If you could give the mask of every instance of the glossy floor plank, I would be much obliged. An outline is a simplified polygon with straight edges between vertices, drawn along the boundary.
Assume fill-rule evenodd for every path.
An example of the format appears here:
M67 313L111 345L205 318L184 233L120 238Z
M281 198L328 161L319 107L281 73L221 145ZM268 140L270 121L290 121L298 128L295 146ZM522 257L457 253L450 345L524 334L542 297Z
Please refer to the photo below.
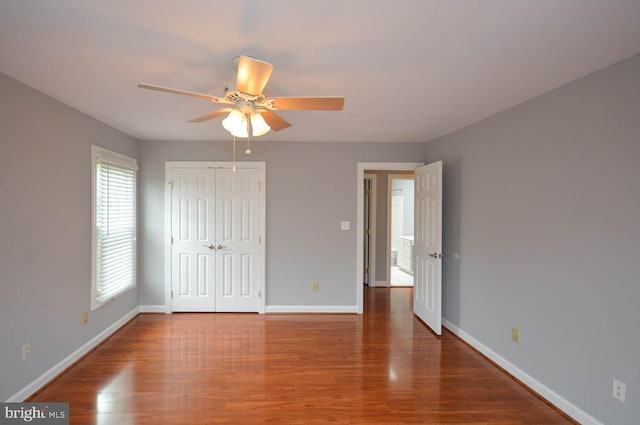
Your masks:
M364 315L302 315L200 314L140 315L80 362L35 396L31 401L69 401L72 424L279 424L567 424L571 422L518 384L448 332L438 338L411 314L411 288L367 289Z

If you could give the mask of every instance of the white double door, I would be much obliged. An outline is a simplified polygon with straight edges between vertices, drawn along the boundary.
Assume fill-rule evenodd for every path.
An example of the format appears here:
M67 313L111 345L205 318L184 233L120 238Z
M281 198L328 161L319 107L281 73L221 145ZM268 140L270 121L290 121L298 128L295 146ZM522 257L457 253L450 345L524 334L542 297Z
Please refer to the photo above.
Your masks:
M171 278L172 312L258 312L263 262L261 245L262 241L260 193L261 187L260 170L255 168L238 168L234 171L230 168L171 168L172 187L171 192Z

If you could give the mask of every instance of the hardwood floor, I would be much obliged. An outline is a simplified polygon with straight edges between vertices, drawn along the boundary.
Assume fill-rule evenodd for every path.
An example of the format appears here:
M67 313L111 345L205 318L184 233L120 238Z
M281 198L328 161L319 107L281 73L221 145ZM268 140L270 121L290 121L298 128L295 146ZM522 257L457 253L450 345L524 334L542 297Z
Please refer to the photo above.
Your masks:
M411 314L411 288L379 288L366 290L365 315L308 315L200 314L140 315L29 401L70 401L71 424L279 424L564 424L573 423L510 378L447 331L439 339Z

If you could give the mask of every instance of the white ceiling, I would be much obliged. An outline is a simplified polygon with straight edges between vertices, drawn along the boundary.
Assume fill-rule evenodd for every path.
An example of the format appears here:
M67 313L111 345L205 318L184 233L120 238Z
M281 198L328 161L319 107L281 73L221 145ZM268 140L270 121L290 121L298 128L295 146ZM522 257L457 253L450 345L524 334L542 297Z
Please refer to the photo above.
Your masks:
M275 68L267 89L271 96L344 96L346 100L343 112L289 111L280 112L294 127L262 136L263 140L318 141L427 141L456 130L620 60L640 52L640 0L430 0L331 0L325 1L263 0L226 1L184 0L0 0L0 71L136 138L156 140L229 140L229 134L221 128L220 119L192 125L185 122L219 107L205 100L138 89L138 81L221 96L224 85L236 80L231 58L243 53L274 64Z

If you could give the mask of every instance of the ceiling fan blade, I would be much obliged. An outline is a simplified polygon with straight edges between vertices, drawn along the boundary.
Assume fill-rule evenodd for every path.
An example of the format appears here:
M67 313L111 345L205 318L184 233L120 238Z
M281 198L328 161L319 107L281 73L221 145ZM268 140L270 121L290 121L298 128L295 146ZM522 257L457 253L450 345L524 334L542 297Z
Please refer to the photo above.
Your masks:
M236 90L244 93L256 96L261 94L273 70L273 65L269 63L245 56L239 56Z
M269 110L265 110L260 112L265 121L274 131L279 131L291 127L292 125L274 112Z
M170 88L154 85L143 83L139 83L138 86L140 88L148 89L170 93L195 97L206 99L218 103L223 103L228 104L229 102L223 98L211 95Z
M273 106L277 110L314 110L339 111L343 109L344 103L344 97L278 97L266 99L266 101L271 101Z
M233 108L222 108L217 110L216 110L199 117L193 119L188 121L190 123L197 123L206 121L228 113L234 110Z

